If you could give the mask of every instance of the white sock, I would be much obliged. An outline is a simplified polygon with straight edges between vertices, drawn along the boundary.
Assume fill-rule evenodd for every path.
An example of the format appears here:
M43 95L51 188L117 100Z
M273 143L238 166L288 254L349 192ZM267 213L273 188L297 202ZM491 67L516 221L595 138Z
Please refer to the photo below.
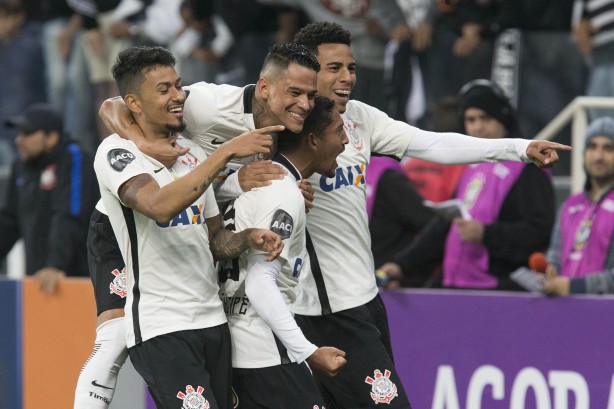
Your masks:
M111 402L114 392L119 372L128 355L126 344L124 324L124 318L120 317L105 322L96 329L96 337L94 349L82 368L76 387L74 409L107 409Z

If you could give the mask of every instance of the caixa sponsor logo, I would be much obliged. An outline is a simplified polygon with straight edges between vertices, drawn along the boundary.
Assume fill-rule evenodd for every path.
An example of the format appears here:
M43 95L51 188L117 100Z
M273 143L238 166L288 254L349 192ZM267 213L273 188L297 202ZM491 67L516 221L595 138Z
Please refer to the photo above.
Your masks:
M194 224L201 224L204 222L203 209L203 204L197 205L192 205L188 208L184 210L176 216L168 223L162 223L156 222L157 226L164 228L171 227Z
M453 366L441 365L438 369L435 384L431 409L477 409L486 408L533 409L566 409L570 408L581 409L601 408L606 409L605 405L591 405L588 383L584 377L578 372L565 370L549 370L546 375L534 367L524 367L511 379L507 378L500 368L490 365L484 365L477 368L470 377L466 393L466 402L462 402L459 398L459 383L456 379ZM610 382L610 388L607 409L614 409L614 376Z
M365 164L354 165L343 167L339 167L336 169L334 178L328 178L325 176L321 176L320 181L320 187L323 191L328 192L347 186L356 186L365 184Z

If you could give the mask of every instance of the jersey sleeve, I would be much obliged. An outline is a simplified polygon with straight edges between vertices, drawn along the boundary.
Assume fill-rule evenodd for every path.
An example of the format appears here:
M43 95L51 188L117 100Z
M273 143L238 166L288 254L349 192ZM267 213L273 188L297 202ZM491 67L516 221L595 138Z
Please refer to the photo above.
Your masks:
M290 252L293 247L292 243L296 239L295 230L305 219L304 201L298 190L289 185L287 181L279 181L270 186L248 192L241 196L237 200L239 204L235 206L244 222L240 228L241 230L251 227L268 229L280 235L285 247L279 257L286 260L292 260ZM266 254L258 250L250 249L250 254Z
M383 112L366 104L355 101L355 107L354 114L361 117L356 122L370 126L365 135L371 137L371 152L376 153L381 155L392 156L400 160L404 155L418 129L404 122L393 119Z
M101 187L105 187L115 196L119 198L118 192L120 187L127 181L136 176L143 174L149 173L148 169L144 167L142 163L143 157L134 144L128 141L115 139L111 136L104 140L99 147L95 157L94 166L97 178Z
M183 113L185 122L187 126L184 133L188 136L192 137L197 134L202 133L212 126L211 118L217 117L215 113L210 111L217 106L214 92L210 88L208 83L204 82L200 82L183 88L189 92L189 96L186 100ZM205 114L204 108L207 110Z
M205 202L204 215L205 219L217 216L220 212L216 200L214 193L213 186L211 185L205 190Z

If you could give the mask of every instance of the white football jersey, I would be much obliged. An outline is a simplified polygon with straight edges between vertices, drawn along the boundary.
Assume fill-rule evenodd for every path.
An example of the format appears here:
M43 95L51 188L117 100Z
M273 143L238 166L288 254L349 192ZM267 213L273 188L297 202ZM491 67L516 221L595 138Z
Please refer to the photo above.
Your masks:
M284 180L275 180L271 185L253 190L238 197L226 211L224 217L225 227L237 232L253 227L270 229L282 237L284 248L279 258L282 264L282 270L277 280L277 284L286 303L290 305L295 299L294 289L298 283L302 267L306 264L305 231L305 210L303 197L297 186L300 176L290 161L284 160L279 162L289 170ZM248 255L257 251L251 248L237 259L220 262L220 296L223 301L230 328L232 340L232 359L234 368L258 368L274 366L294 360L275 337L272 330L258 315L251 305L245 291L245 283Z
M170 223L161 224L122 204L118 196L118 191L122 184L133 177L142 174L150 174L161 187L189 172L206 158L204 151L191 141L181 138L177 141L180 145L190 147L189 153L179 158L170 169L139 151L133 142L111 135L102 141L97 151L94 165L98 179L103 203L116 235L121 252L126 264L128 293L125 306L128 348L156 336L177 331L212 327L225 323L226 319L218 293L217 276L209 248L208 233L204 219L216 216L219 212L211 187L195 202L176 216Z
M255 129L252 111L252 100L255 88L252 84L242 88L230 85L219 85L211 83L200 82L183 88L190 93L184 105L184 118L186 125L183 135L196 143L205 150L206 154L210 155L219 145L245 132ZM256 156L230 161L222 172L216 178L217 183L221 182L231 173L237 170L241 165L254 161Z
M438 152L440 156L456 158L462 155L463 160L455 163L476 162L486 160L523 160L528 140L508 140L503 147L502 140L485 140L471 137L475 145L462 141L465 150L461 152L449 151L450 140L441 134L427 133L404 122L394 120L380 110L355 100L349 100L343 117L349 141L345 150L338 158L339 166L333 179L315 174L309 179L316 192L314 207L307 216L307 229L313 242L308 238L307 242L311 263L305 266L297 293L297 300L292 307L294 312L305 315L320 315L360 306L374 298L377 292L366 209L366 188L364 174L372 152L402 158L411 146L411 155L428 160L428 152ZM185 88L191 92L187 99L184 114L187 125L186 134L210 153L220 143L255 128L251 103L254 93L254 85L240 88L228 85L216 85L202 82ZM230 165L218 178L222 180L236 169L236 163ZM253 160L249 157L244 163Z
M344 151L337 157L338 166L335 177L329 178L315 173L309 180L315 190L314 203L315 207L307 213L308 249L311 262L303 268L296 302L291 306L294 313L305 315L322 315L363 305L375 297L378 291L374 274L374 267L366 208L366 192L365 173L372 151L380 154L402 158L418 128L393 120L381 111L361 102L350 100L342 117L349 141Z

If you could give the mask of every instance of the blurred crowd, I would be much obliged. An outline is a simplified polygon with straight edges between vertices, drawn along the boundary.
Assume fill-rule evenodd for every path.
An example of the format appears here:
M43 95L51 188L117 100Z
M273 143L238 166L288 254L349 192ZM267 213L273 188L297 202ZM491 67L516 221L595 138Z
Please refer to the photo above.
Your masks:
M333 21L350 30L358 80L351 97L375 106L392 117L432 131L460 131L476 137L533 137L577 95L614 96L614 16L614 0L244 0L0 0L0 161L4 174L17 157L15 146L17 129L5 126L5 120L19 115L34 102L46 102L63 115L63 129L86 152L93 153L107 132L96 113L102 101L119 94L109 70L118 52L131 45L161 45L174 52L184 85L202 81L241 86L255 82L268 49L272 44L290 42L299 29L311 21ZM390 216L398 209L407 220L395 218L388 223L400 230L391 235L384 222L372 223L373 248L377 267L385 266L384 281L399 285L521 289L509 280L511 272L526 265L530 253L548 251L552 230L558 223L551 174L534 168L483 168L441 166L411 159L400 165L383 165L374 194L388 195L383 208L375 201L371 217ZM508 172L516 175L513 183L504 186L486 178L483 186L503 188L499 201L483 219L474 213L472 223L438 219L433 210L422 205L424 197L435 202L456 198L467 203L469 195L479 204L472 182L478 175L487 175ZM490 277L490 281L449 275L461 254L480 262L474 267ZM592 193L586 207L595 209L610 190L609 178L598 193ZM494 134L470 126L486 119L495 119L501 126ZM434 251L439 252L428 267L414 265ZM463 86L477 79L491 79L490 85L472 83L471 92ZM553 172L565 175L570 167L564 160ZM556 139L567 144L571 137L567 128ZM607 116L609 111L594 111L591 118ZM606 126L599 135L613 138ZM528 229L513 229L515 221ZM399 194L401 186L407 186L404 197ZM514 258L496 261L501 254ZM474 244L463 250L465 241ZM577 254L568 248L563 254Z

